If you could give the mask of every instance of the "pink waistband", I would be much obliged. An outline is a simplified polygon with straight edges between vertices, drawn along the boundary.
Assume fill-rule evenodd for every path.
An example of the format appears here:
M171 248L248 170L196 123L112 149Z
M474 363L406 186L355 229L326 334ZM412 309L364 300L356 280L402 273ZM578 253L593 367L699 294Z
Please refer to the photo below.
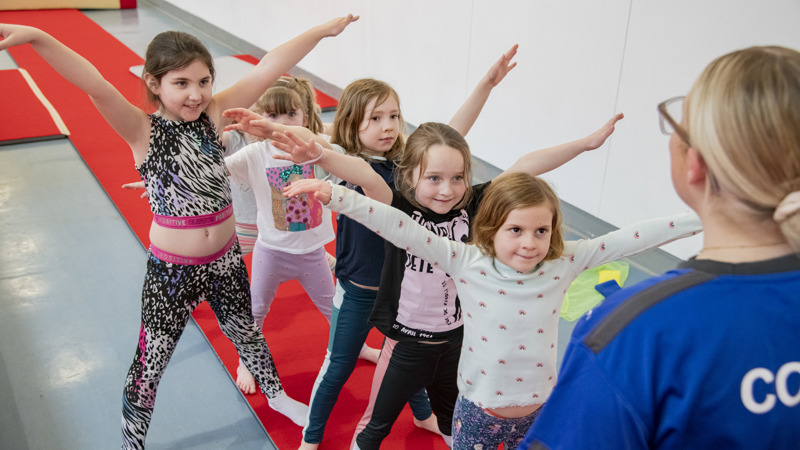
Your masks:
M230 204L219 211L209 214L194 216L169 216L154 214L154 220L158 225L169 228L184 229L190 229L207 227L226 221L233 213L232 204Z
M219 251L211 255L200 257L191 257L183 256L167 252L151 244L149 249L152 255L165 262L183 265L201 265L210 263L218 259L231 249L236 241L237 237L235 233L234 233L226 245Z

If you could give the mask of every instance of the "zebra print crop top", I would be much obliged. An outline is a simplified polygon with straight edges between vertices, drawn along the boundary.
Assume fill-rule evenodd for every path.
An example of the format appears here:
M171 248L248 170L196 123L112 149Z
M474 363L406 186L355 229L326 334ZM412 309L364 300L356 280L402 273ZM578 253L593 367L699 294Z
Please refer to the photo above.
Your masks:
M154 214L175 217L189 217L214 213L223 209L231 204L230 186L224 162L223 147L214 125L204 111L198 119L192 122L172 121L154 114L150 114L151 128L148 154L143 162L137 169L145 185L151 209Z

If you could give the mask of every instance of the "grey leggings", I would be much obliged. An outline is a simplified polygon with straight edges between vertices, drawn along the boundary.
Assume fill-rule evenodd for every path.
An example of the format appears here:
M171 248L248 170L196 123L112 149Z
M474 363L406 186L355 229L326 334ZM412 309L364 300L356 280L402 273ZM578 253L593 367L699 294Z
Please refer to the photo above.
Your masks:
M330 324L332 308L332 301L335 291L335 286L332 274L326 258L326 251L324 247L320 247L308 253L300 254L294 254L266 248L257 240L253 250L251 291L252 301L252 311L257 324L262 326L276 295L279 286L285 282L297 279L317 308Z

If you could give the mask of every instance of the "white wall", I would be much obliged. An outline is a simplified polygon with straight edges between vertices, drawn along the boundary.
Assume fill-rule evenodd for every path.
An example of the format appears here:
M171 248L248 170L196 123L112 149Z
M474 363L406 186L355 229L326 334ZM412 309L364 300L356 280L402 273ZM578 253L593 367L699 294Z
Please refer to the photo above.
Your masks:
M491 64L514 43L519 43L518 66L494 91L480 119L467 138L475 155L503 169L527 151L572 140L594 131L617 111L627 115L607 144L546 175L564 200L617 226L687 209L671 189L667 137L660 134L655 105L668 98L686 93L697 76L712 59L734 49L753 45L776 44L800 49L800 3L796 0L714 0L559 0L412 0L399 2L302 0L287 2L244 0L165 0L170 3L266 50L327 19L351 12L362 17L339 37L324 41L298 66L341 88L357 78L372 77L389 82L398 92L406 121L415 124L431 120L447 122ZM693 255L701 246L700 236L672 244L665 248L681 258Z

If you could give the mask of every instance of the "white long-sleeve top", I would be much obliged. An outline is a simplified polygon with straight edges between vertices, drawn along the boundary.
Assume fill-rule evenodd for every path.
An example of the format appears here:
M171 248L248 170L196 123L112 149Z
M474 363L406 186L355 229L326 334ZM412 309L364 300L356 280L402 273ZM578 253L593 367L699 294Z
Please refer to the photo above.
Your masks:
M484 255L477 247L440 237L420 226L403 212L338 186L334 186L331 200L327 206L360 222L394 244L444 270L455 281L464 316L464 336L458 372L458 384L461 395L484 408L531 405L545 402L553 389L556 379L558 323L560 308L566 291L570 284L583 270L655 247L677 239L695 234L701 230L699 218L691 212L640 222L596 238L565 242L564 254L558 259L541 262L531 273L520 273L494 258Z

